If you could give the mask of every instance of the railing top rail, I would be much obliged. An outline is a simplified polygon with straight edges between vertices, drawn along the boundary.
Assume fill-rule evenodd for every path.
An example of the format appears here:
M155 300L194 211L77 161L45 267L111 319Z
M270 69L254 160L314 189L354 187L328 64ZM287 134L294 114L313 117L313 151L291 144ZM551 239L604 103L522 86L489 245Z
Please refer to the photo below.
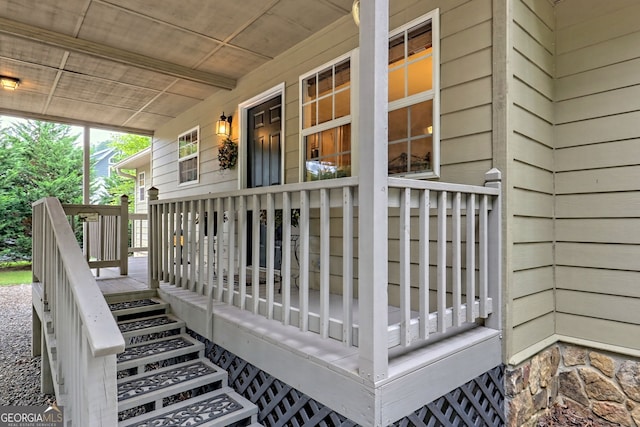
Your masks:
M282 193L286 192L309 191L323 189L335 189L347 187L353 187L358 185L358 177L347 177L345 178L333 179L300 183L296 183L244 189L222 192L176 198L164 199L148 202L151 204L160 204L178 201L187 201L214 198L219 198L271 194Z
M148 214L146 213L129 213L128 217L129 217L130 220L146 220L148 216Z
M66 273L74 295L92 353L96 357L119 353L124 350L125 344L123 337L89 268L84 262L80 262L84 257L71 229L61 204L57 198L45 198L34 203L34 205L45 204L53 226L53 231L56 237L60 256L66 269Z
M100 205L86 204L88 205L80 204L62 204L64 212L68 215L76 215L80 213L96 213L100 214L104 216L120 216L122 211L120 205Z
M457 192L490 195L499 195L500 193L499 189L491 187L469 185L465 184L460 184L439 182L424 180L419 180L403 178L388 177L388 186L391 188L404 188L419 189L439 191Z

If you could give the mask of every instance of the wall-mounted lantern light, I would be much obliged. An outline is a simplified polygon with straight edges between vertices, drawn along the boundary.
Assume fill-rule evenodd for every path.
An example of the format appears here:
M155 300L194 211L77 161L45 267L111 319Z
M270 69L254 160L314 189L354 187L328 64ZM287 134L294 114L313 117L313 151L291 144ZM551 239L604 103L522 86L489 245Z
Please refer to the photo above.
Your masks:
M16 78L5 76L0 76L0 85L3 89L10 90L15 90L18 86L20 84L20 80Z
M223 112L219 119L216 123L216 134L219 136L230 136L231 128L232 116L226 117Z

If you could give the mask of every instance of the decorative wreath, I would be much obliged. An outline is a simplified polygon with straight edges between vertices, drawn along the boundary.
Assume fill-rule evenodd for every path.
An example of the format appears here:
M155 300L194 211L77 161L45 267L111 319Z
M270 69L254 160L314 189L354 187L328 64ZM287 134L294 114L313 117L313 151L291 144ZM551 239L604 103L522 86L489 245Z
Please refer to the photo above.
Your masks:
M221 144L218 148L218 159L221 171L222 170L235 168L238 158L238 147L236 143L229 138L226 138Z

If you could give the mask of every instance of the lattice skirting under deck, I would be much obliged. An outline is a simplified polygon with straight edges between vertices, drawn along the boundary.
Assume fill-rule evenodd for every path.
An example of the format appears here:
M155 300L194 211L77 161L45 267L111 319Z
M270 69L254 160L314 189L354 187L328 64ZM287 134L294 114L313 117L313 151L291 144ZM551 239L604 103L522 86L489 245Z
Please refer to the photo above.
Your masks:
M293 426L304 426L351 427L357 424L311 398L221 347L205 339L192 331L188 332L206 345L206 355L213 363L226 370L229 375L229 385L239 393L259 407L258 421L268 427ZM479 427L484 426L497 427L505 425L504 396L504 366L498 366L458 388L432 402L393 424L394 427L435 427L439 426L454 427Z

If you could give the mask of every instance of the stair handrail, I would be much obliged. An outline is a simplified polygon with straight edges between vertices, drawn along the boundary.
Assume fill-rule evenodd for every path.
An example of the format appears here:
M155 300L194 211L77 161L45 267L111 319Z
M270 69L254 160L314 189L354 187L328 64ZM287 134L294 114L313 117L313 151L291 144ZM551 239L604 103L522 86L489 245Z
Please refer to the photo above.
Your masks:
M116 355L125 349L124 339L115 321L77 242L60 201L50 196L33 203L33 270L34 282L42 282L45 318L43 323L48 324L43 332L47 339L47 346L51 345L49 335L55 340L57 353L50 362L57 402L65 406L65 417L69 417L74 425L109 426L117 424L117 404Z

